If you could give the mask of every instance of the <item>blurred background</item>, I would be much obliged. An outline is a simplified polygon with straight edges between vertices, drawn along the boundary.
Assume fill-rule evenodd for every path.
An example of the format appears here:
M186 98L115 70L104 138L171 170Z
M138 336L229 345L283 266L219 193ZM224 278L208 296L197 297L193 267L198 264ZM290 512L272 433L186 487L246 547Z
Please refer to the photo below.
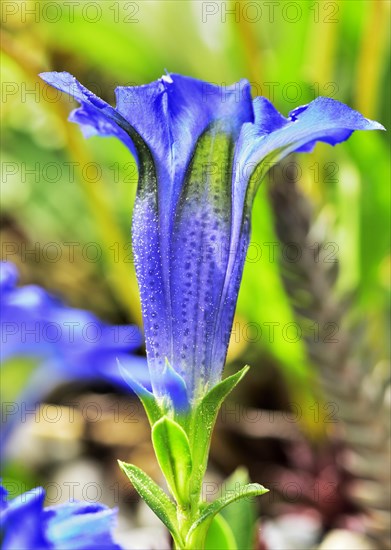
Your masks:
M389 133L363 131L335 149L319 143L312 154L291 156L273 169L258 193L253 216L253 231L228 354L227 373L247 363L253 367L220 415L212 447L205 497L216 497L221 483L248 475L237 466L245 466L251 479L270 488L270 494L227 511L241 548L272 550L316 548L388 549L390 531L389 242ZM139 301L130 245L130 222L137 181L136 165L126 148L113 138L84 140L78 127L66 121L75 103L40 82L37 73L48 70L69 71L97 95L114 104L114 86L144 84L160 77L165 69L224 85L246 77L252 84L254 95L266 95L284 115L320 95L336 98L390 128L389 84L390 2L377 0L268 2L172 1L3 1L2 6L2 205L1 222L2 258L18 265L21 285L38 285L76 311L87 310L107 326L129 325L141 328ZM8 350L10 330L6 326L2 372L3 419L7 434L3 448L3 478L13 496L41 483L47 490L48 505L75 498L101 501L120 508L119 538L126 548L169 548L169 539L138 498L117 467L116 458L140 465L158 482L162 482L151 448L147 423L137 400L112 376L91 376L92 364L86 365L64 352L59 376L51 378L50 363L59 348L39 331L46 316L40 312L37 346L24 347L23 334L17 330L20 345ZM145 351L137 338L123 349L139 365Z

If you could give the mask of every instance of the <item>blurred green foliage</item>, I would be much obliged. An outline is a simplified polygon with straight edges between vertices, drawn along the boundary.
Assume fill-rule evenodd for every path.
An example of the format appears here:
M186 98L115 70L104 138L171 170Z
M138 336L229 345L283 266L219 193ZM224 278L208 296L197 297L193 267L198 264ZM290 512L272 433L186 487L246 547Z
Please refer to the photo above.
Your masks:
M22 242L37 243L48 253L38 257L46 269L34 278L75 302L71 289L63 287L64 275L70 269L69 250L63 243L77 242L75 266L92 277L103 278L115 307L120 309L124 320L140 320L140 310L129 247L131 210L136 187L136 166L126 149L115 140L83 139L78 128L65 121L73 103L45 87L36 74L44 70L68 70L99 95L113 102L115 85L143 84L161 76L165 69L221 84L247 77L253 84L254 94L268 96L284 114L319 95L331 95L390 128L390 111L386 91L389 87L389 1L377 0L270 2L139 1L53 2L3 2L3 143L2 148L3 256L24 263ZM300 165L300 186L313 202L315 215L327 229L327 240L336 243L341 268L340 293L357 291L356 314L366 316L381 331L374 335L374 345L385 351L385 307L389 290L389 195L388 134L365 133L334 149L319 143L313 155L294 158ZM279 322L281 327L294 321L294 314L281 282L278 261L271 259L266 243L277 242L273 226L273 217L264 183L254 209L251 253L262 251L260 259L247 261L237 311L242 324ZM260 340L248 344L273 357L281 367L293 395L310 391L312 372L303 341L289 342L278 329L273 340L264 329ZM55 242L62 248L60 278L46 244ZM101 255L88 256L82 246L92 242L98 243ZM97 313L109 314L95 301ZM24 266L23 275L28 280L32 276ZM36 261L32 255L26 257L30 266ZM330 177L330 167L335 166L335 177ZM92 307L90 302L73 305ZM240 356L242 346L232 352ZM76 294L78 281L73 283Z

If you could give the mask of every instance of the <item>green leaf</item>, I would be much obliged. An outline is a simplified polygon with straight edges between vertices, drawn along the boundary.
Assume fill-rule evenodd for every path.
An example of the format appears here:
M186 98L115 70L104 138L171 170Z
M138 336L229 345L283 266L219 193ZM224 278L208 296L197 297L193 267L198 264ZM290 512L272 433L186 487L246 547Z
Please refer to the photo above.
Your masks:
M212 415L217 413L222 403L228 395L247 373L250 368L248 364L239 371L223 380L212 388L206 395L201 402L201 406L206 414L211 413L211 417Z
M222 510L221 514L229 525L234 535L238 547L242 550L252 550L254 544L257 513L255 503L251 500L245 499L241 499L226 507ZM247 470L243 466L234 471L230 477L224 481L224 486L227 491L232 491L239 485L244 485L250 482Z
M192 436L194 443L193 448L201 450L197 443L210 438L218 412L223 402L228 395L246 374L250 368L249 366L245 366L238 372L225 379L212 388L204 397L196 410Z
M190 438L190 441L193 454L193 462L196 466L194 469L194 477L192 480L192 489L194 494L197 494L198 490L201 486L202 480L206 467L211 436L218 412L224 400L245 375L248 371L250 367L246 366L233 375L228 377L215 386L206 394L197 408L194 416Z
M160 466L170 488L178 503L187 504L189 499L189 482L192 469L192 460L188 437L182 427L172 420L165 416L155 423L152 429L152 440L156 455Z
M176 515L176 508L174 504L163 490L144 472L137 466L120 461L118 461L120 467L129 479L139 494L143 499L170 531L176 542L182 541L178 531Z
M207 533L205 543L204 550L237 550L238 546L232 531L229 525L222 515L217 514L212 521Z
M199 518L192 525L187 536L187 542L190 546L193 537L195 537L198 542L205 536L210 525L213 519L223 508L240 499L264 495L268 490L259 484L254 483L252 484L245 485L235 492L231 492L216 500L204 508Z

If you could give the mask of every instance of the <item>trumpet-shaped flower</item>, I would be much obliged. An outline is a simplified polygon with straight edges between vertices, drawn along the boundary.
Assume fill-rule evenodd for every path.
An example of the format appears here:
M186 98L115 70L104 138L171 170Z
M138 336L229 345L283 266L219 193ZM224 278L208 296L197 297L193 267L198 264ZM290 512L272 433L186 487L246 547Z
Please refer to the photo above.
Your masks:
M117 88L115 108L95 96L68 73L44 73L40 76L49 84L73 96L81 104L69 117L81 126L86 135L116 136L128 147L138 163L139 181L133 216L133 246L142 304L149 370L154 394L159 400L171 399L175 405L196 402L219 382L224 364L249 238L252 203L259 184L270 165L292 152L309 152L318 140L334 145L349 138L355 130L383 129L381 125L369 120L340 102L323 97L292 111L287 118L281 115L266 98L251 99L249 82L243 81L229 87L221 87L179 75L167 75L149 85ZM169 380L171 392L167 390Z
M47 508L43 508L45 493L42 488L37 488L21 495L7 502L7 491L0 485L1 506L0 511L2 549L7 550L59 550L63 549L74 550L88 550L95 548L110 550L122 550L113 540L111 532L114 526L116 511L108 508L102 504L81 502L71 502Z

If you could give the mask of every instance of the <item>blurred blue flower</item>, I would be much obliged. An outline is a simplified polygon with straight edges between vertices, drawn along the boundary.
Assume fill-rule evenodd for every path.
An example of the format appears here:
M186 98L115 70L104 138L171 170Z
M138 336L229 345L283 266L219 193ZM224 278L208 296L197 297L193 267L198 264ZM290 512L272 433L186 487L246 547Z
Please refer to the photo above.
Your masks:
M36 364L22 391L3 417L2 442L6 439L18 418L19 406L22 402L27 410L31 410L61 383L77 380L100 381L107 382L122 389L130 389L119 372L116 361L120 360L125 369L130 369L133 375L148 387L149 375L145 359L133 354L142 344L142 335L136 326L113 326L105 324L90 312L68 307L39 286L33 285L17 287L18 275L16 266L9 262L0 262L1 320L1 361L3 368L12 359L25 357L33 359Z
M195 401L221 379L250 233L250 219L253 200L261 180L271 165L292 152L310 152L318 140L334 145L349 138L355 130L383 129L381 125L369 120L340 102L323 97L294 110L285 118L263 97L251 98L249 82L243 80L231 86L218 86L179 75L167 75L150 84L136 87L117 87L116 92L117 103L115 109L93 94L68 73L44 73L40 76L49 84L73 96L82 105L71 113L70 120L79 123L86 135L116 136L129 148L138 163L139 181L133 216L133 246L142 303L148 361L154 394L161 400L185 395L190 402ZM167 379L177 387L167 396Z
M1 506L0 511L2 550L98 550L122 550L113 540L111 532L115 524L116 510L112 510L101 504L81 502L71 502L47 508L43 508L45 493L42 488L37 488L27 492L7 502L7 491L0 485Z

